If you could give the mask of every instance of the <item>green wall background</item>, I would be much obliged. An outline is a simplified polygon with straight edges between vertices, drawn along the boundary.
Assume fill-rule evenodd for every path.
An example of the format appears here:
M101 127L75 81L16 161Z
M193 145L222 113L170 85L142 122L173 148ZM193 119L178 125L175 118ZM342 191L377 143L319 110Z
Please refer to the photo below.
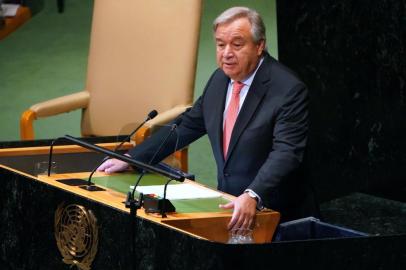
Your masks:
M1 128L0 141L10 141L19 140L19 118L22 112L33 104L53 98L73 93L83 89L85 81L92 8L93 1L75 0L67 0L64 14L57 13L56 0L44 0L43 8L28 22L15 32L0 42L0 120ZM263 17L267 29L268 49L273 56L277 57L276 5L275 0L253 0L249 1L225 0L206 0L203 4L203 9L195 90L195 99L201 94L207 80L216 67L214 42L212 36L212 21L225 9L234 6L246 6L256 9ZM35 125L36 139L54 138L66 134L80 136L80 110L61 115L36 121ZM197 178L206 184L216 186L216 170L207 136L190 146L190 172L195 173Z

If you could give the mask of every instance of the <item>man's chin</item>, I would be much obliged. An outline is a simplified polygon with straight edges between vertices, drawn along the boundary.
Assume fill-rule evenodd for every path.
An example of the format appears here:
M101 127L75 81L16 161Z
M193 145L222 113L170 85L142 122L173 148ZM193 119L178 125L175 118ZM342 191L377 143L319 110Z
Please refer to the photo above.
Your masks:
M222 66L224 67L222 69L225 74L229 77L234 80L235 77L237 77L237 74L234 69Z

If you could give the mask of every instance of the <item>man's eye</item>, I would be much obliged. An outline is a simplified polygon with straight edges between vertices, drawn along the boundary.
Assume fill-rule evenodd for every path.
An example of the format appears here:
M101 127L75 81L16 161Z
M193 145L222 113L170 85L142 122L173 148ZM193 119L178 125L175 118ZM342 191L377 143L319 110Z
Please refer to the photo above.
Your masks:
M225 44L219 43L218 42L217 47L222 48L226 45L223 45Z

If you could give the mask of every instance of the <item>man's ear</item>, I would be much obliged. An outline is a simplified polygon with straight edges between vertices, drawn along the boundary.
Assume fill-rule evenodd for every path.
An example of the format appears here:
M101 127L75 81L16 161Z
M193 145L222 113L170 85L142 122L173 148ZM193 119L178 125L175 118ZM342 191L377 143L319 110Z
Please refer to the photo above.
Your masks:
M258 45L257 43L257 54L258 56L262 55L263 52L265 48L265 42L266 42L265 40L261 40L259 43Z

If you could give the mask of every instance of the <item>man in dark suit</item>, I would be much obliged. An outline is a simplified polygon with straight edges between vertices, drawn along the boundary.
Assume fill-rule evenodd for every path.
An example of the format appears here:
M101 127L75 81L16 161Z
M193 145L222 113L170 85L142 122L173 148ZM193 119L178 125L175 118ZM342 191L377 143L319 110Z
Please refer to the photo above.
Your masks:
M279 63L265 51L265 29L262 19L256 11L241 6L225 10L214 22L214 32L218 69L213 73L202 94L190 110L182 115L182 121L177 130L179 142L178 149L182 148L206 134L209 136L218 171L218 189L237 196L234 201L221 207L227 209L235 209L228 228L250 228L253 224L256 210L264 206L281 212L282 220L288 220L305 216L309 214L304 211L303 204L307 189L305 180L299 177L306 145L308 126L308 100L306 86L288 69ZM162 131L128 152L130 156L147 163L156 151L163 135L166 131ZM127 169L127 164L117 160L109 160L98 169L107 173ZM171 147L161 150L157 162L174 151L173 143Z

